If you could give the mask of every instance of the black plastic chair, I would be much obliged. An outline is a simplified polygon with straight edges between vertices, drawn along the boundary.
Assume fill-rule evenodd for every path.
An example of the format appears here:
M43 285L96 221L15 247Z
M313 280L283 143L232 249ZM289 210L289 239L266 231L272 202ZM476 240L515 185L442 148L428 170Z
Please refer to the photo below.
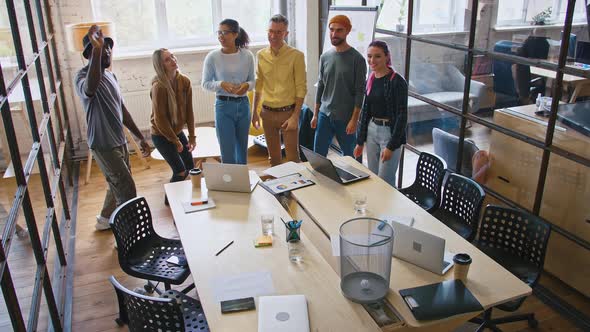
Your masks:
M136 197L124 203L113 212L110 219L110 225L116 239L119 263L123 271L131 276L148 280L148 282L144 287L147 292L151 294L154 290L159 294L163 293L149 281L151 280L164 283L166 290L170 290L172 285L180 285L189 277L190 271L188 266L180 266L166 262L171 256L184 257L184 251L180 240L169 239L160 237L153 228L151 212L144 197ZM185 294L196 286L192 284L182 291Z
M432 212L437 209L440 197L440 190L445 173L446 167L445 161L439 157L430 153L422 152L419 158L416 169L416 177L414 182L411 186L399 190L402 193L419 205L428 212Z
M550 225L546 223L539 218L523 211L499 206L488 205L484 212L478 238L474 243L479 249L531 287L536 285L543 269L544 260L551 229ZM482 316L469 320L480 325L477 331L482 331L486 328L501 331L495 325L526 320L531 328L538 327L538 322L535 318L533 313L521 314L493 319L491 318L492 308L488 308ZM518 299L496 306L496 308L510 312L516 311L527 297Z
M176 332L191 331L198 331L203 332L210 331L203 310L199 301L181 293L173 290L168 290L160 297L151 297L136 293L125 288L112 275L109 279L115 289L119 306L119 318L115 319L119 327L127 324L130 332L141 331L172 331Z
M468 178L458 174L453 173L448 176L443 189L441 204L437 210L431 214L468 241L472 241L476 237L481 208L485 197L485 193L481 186L474 181Z

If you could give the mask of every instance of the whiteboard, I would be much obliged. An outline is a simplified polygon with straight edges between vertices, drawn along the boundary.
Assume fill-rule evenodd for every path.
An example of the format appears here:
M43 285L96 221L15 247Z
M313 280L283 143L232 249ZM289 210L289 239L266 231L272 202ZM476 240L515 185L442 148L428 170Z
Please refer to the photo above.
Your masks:
M353 47L366 58L368 45L373 41L378 13L378 7L330 7L325 35L324 37L323 52L325 52L333 47L330 41L329 30L329 22L335 15L346 15L350 20L353 28L347 37L347 43Z

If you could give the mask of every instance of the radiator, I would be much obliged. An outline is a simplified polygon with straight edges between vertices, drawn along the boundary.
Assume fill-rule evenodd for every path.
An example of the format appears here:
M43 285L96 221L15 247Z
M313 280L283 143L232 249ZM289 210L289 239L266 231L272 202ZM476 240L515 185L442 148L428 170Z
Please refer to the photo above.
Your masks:
M149 95L149 91L135 91L124 93L123 96L126 107L132 116L136 124L140 130L149 130L150 126L151 102ZM204 91L200 86L193 86L193 98L192 102L194 115L196 124L211 122L214 122L214 112L215 94L213 93Z

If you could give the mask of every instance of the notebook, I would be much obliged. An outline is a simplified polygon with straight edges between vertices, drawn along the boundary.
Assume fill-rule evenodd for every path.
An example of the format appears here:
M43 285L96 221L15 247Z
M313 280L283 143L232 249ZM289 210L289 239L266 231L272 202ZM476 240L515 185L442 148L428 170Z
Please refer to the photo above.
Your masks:
M483 310L482 306L469 290L465 286L461 280L456 279L428 285L400 290L399 292L417 320L433 320L440 319L463 313L479 311Z
M286 332L310 332L307 304L306 299L304 295L286 295L284 296L263 296L259 298L258 313L258 332L273 332L277 331Z

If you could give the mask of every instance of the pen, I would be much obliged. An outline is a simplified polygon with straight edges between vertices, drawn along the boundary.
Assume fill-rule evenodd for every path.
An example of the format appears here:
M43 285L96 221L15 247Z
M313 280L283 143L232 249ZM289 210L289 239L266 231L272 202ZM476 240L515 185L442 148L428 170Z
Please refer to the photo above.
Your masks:
M196 206L201 205L208 204L208 200L204 200L202 201L198 201L189 203L192 205L190 206Z
M218 256L220 254L231 245L235 242L233 240L230 242L224 247L215 254L215 256Z

